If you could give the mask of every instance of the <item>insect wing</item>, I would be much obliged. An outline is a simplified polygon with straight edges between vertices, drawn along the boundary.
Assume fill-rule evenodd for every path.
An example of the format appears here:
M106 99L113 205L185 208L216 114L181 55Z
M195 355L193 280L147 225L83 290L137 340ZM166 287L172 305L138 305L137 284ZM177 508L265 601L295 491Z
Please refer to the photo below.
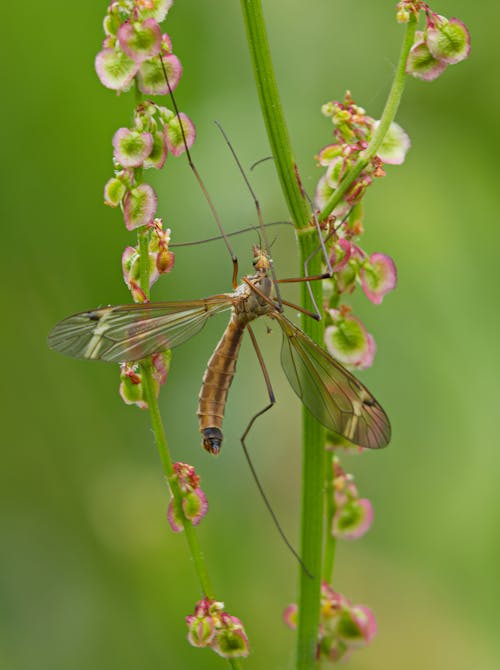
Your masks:
M165 302L111 306L80 313L68 317L56 325L49 335L48 340L49 347L61 353L75 358L96 359L112 362L135 361L140 360L152 354L176 347L189 339L201 330L209 317L231 307L231 300L225 293L204 299L184 302Z
M340 364L285 317L281 314L275 316L282 329L283 337L281 356L281 364L294 391L317 420L331 430L357 445L369 448L379 448L387 445L390 440L391 430L389 420L383 409L363 384Z

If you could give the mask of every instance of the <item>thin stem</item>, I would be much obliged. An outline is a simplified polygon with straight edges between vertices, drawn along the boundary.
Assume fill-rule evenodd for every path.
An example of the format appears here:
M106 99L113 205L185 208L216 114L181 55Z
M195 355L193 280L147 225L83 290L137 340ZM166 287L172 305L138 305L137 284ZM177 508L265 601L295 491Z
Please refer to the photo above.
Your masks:
M297 640L297 670L307 670L314 669L320 610L320 599L323 515L324 441L324 428L303 408L303 444L302 455L303 465L302 498L301 553L303 561L313 578L301 570L300 574L299 615ZM276 82L261 4L261 0L241 0L241 4L262 112L274 160L285 199L295 227L303 233L299 237L301 267L317 245L316 230L307 230L310 218L310 210L301 186ZM322 342L324 323L303 318L303 329L315 342ZM321 274L321 259L316 255L310 264L310 274ZM314 292L317 304L322 305L322 282L315 282ZM304 307L311 305L307 290L307 284L302 285L302 303Z
M406 30L392 86L388 96L380 122L366 150L361 153L356 163L347 173L339 186L334 192L319 215L319 221L324 220L335 208L343 198L355 180L366 167L377 152L387 132L397 113L406 81L406 64L409 52L414 41L414 37L417 25L417 18L412 15L406 25Z
M198 579L202 590L205 596L211 599L216 598L210 581L203 553L200 548L195 529L190 520L186 519L182 507L182 496L177 478L170 455L166 436L157 400L157 383L153 375L153 367L151 357L141 362L143 384L144 384L145 397L149 410L151 424L157 448L165 475L173 497L176 511L176 517L182 520L185 535ZM150 231L145 225L138 230L140 285L145 301L150 299L150 264L149 251ZM142 174L136 174L136 181L141 180Z
M306 227L310 218L309 208L302 191L295 162L275 76L262 8L261 0L240 0L247 33L247 40L253 65L259 99L276 168L280 181L283 193L295 226L300 229Z

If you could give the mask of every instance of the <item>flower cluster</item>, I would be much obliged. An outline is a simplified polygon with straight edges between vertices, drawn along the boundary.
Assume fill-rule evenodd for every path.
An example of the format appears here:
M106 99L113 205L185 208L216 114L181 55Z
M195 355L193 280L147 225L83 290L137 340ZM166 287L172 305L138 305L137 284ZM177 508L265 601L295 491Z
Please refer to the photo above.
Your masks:
M238 618L231 615L224 611L224 603L205 598L197 603L194 614L186 617L186 622L188 626L188 640L194 647L209 647L222 657L227 658L247 657L249 653L249 642L242 623Z
M354 102L348 90L343 101L329 101L322 106L322 114L331 119L334 127L333 133L335 141L322 149L316 158L320 167L326 168L325 174L320 179L316 189L315 200L319 209L323 209L345 176L358 160L361 154L367 147L380 122L366 114L365 110ZM354 181L341 201L332 212L337 219L344 217L350 212L354 205L360 202L364 193L374 178L384 176L383 164L402 164L410 145L410 139L401 127L394 123L390 127L378 152Z
M180 155L187 147L191 147L195 138L195 129L191 120L184 114L175 115L171 110L150 101L145 101L136 107L132 128L119 128L113 138L113 153L115 168L115 175L106 183L104 193L105 204L114 207L122 206L126 228L130 230L152 223L156 211L157 197L153 189L149 184L141 183L138 177L142 176L142 168L162 168L169 152L174 156Z
M175 462L173 466L179 487L182 500L182 510L184 517L194 525L198 525L207 512L208 508L208 504L206 496L204 492L200 487L200 477L197 475L193 466L180 462ZM167 515L168 520L171 527L174 532L181 532L183 529L183 520L180 516L175 504L173 497L169 504Z
M179 59L172 52L172 42L167 33L162 34L159 24L165 18L174 0L116 0L110 4L104 22L105 37L102 50L96 55L95 68L101 83L108 88L121 92L126 91L135 83L139 92L145 95L167 95L175 89L181 77L182 69ZM195 127L185 114L177 114L165 107L148 100L137 105L131 128L119 127L113 138L115 174L106 184L104 195L106 205L122 208L126 227L131 230L151 223L156 212L157 198L151 185L142 183L142 168L162 168L169 152L176 157L192 145L195 138Z
M169 249L170 229L163 230L162 220L156 217L158 198L152 186L143 182L144 170L150 168L162 169L169 153L176 157L191 147L195 138L194 123L184 114L175 112L150 100L141 99L143 95L170 95L178 84L182 73L181 63L173 52L171 38L160 29L159 23L165 18L174 0L114 0L109 6L103 24L105 35L102 49L96 56L95 65L98 76L103 85L118 92L125 92L135 84L140 102L136 105L130 127L121 127L115 133L112 141L113 149L114 175L107 182L104 189L104 201L108 206L121 208L127 230L138 229L139 245L126 247L122 256L123 276L135 302L148 302L150 288L160 275L171 271L175 256ZM126 403L147 407L141 367L134 363L122 363L120 393ZM170 353L157 353L152 356L152 371L156 395L165 382L170 360Z
M367 298L374 304L380 304L387 293L396 287L397 275L395 264L388 255L380 253L367 254L360 246L358 239L363 232L361 198L373 179L384 175L383 164L402 164L410 145L410 140L402 128L392 123L375 156L360 173L324 224L329 232L326 237L329 265L333 275L331 280L325 280L325 288L327 327L325 331L325 343L331 354L345 365L356 368L371 367L376 349L374 340L359 319L353 316L347 306L340 304L341 294L351 294L357 285L361 286ZM334 142L324 147L317 157L318 165L326 169L319 181L316 191L316 204L320 210L324 208L347 174L356 163L377 130L379 122L371 117L353 101L351 94L347 92L343 101L331 101L322 106L322 113L331 119L334 127Z
M354 605L343 595L334 591L328 583L323 582L321 588L321 609L317 648L316 652L318 660L325 660L334 661L345 660L354 649L365 646L370 643L377 631L376 622L372 611L364 605ZM295 603L286 608L284 615L284 621L290 628L295 629L297 624L298 608Z
M465 24L457 18L447 18L432 11L425 1L416 3L408 0L404 0L398 4L398 21L407 22L411 13L415 14L419 11L425 12L425 27L423 31L416 31L415 40L409 54L406 66L406 72L420 79L430 81L435 79L442 74L448 65L455 64L467 58L470 53L470 34Z
M163 230L162 219L156 218L149 227L151 231L148 247L149 263L149 288L155 283L161 274L169 273L173 267L175 259L174 253L169 250L169 245L171 234L170 229ZM122 268L124 281L132 294L134 301L139 302L144 302L146 297L140 285L140 251L138 246L127 246L122 255Z
M163 68L166 70L171 90L175 88L181 76L182 68L179 60L172 52L172 44L168 34L162 34L159 25L165 18L174 0L118 0L111 2L103 24L105 35L102 49L96 57L95 66L101 82L108 88L119 91L127 91L136 77L139 89L145 95L162 95L170 93L163 72Z
M373 508L371 503L368 499L360 498L353 476L343 470L338 459L334 458L333 465L334 471L333 488L335 511L331 531L333 536L338 539L354 540L365 534L371 526L373 521Z

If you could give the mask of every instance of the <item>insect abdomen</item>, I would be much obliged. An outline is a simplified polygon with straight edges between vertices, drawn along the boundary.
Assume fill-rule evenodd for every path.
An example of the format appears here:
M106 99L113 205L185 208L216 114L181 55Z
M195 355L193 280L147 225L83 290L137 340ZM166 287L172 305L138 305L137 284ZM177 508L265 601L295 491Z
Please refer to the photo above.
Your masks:
M222 425L228 392L236 369L236 362L244 330L244 326L233 317L229 323L208 363L204 376L199 396L198 414L199 420L199 429L202 434L202 445L209 452L216 455L220 450L223 437L222 430Z

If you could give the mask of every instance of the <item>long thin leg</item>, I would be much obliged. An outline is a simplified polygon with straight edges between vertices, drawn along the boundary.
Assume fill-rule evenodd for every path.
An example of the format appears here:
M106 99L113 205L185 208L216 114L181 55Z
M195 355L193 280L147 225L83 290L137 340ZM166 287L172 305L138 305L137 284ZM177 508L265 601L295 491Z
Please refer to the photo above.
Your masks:
M233 288L237 288L238 265L238 261L224 229L217 211L213 203L202 179L191 157L177 105L169 80L167 72L160 53L159 58L164 78L166 82L170 97L176 114L179 120L179 124L186 154L189 165L194 175L198 182L207 202L228 250L230 254L233 265L233 273L232 280Z
M312 578L311 574L307 569L301 558L288 539L273 509L260 481L247 448L245 441L255 421L266 412L273 407L276 401L269 375L267 370L259 347L251 326L247 324L247 328L251 338L265 381L269 397L269 403L252 417L240 439L246 460L263 501L281 537L288 548L296 558L304 571Z
M320 316L317 314L308 310L307 310L301 306L282 299L282 303L287 306L300 312L316 320L320 320Z

